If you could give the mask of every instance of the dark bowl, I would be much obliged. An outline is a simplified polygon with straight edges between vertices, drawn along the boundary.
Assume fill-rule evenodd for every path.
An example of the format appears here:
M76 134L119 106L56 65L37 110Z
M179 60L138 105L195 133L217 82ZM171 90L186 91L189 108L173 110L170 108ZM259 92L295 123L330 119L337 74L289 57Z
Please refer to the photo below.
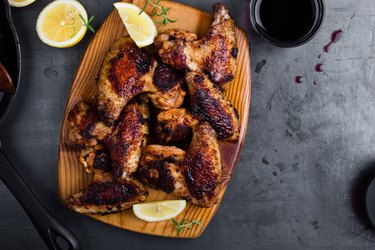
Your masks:
M261 26L259 23L258 11L258 4L256 4L262 0L250 0L250 19L254 28L257 32L259 34L266 40L273 45L280 47L290 48L291 47L296 47L304 44L308 42L317 34L321 27L324 20L325 14L325 9L324 0L313 0L315 5L315 17L314 22L312 26L308 32L301 37L295 40L289 41L283 41L276 39L268 34Z
M366 205L366 209L368 217L373 226L375 226L375 179L373 179L368 186L365 198Z
M16 90L15 94L10 94L0 93L0 127L3 122L7 114L11 107L11 104L17 93L20 81L21 73L21 52L19 40L11 16L11 11L7 0L0 0L0 61L8 72L13 81L14 86Z

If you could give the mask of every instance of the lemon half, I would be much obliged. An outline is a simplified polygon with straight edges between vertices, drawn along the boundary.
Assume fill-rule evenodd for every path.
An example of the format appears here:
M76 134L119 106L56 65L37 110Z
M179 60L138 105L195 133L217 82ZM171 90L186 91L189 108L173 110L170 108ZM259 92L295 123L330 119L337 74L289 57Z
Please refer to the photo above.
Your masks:
M138 47L143 47L152 44L154 41L154 39L157 35L157 30L155 25L150 16L143 12L140 15L141 9L135 5L121 2L114 3L114 5L117 10L131 38L134 40Z
M72 0L56 0L47 5L38 16L36 27L37 33L42 42L52 47L63 48L71 47L81 41L85 34L87 29L80 17L80 15L87 21L87 13L83 6L78 1Z
M136 217L142 220L149 222L156 222L170 219L176 216L182 212L186 206L186 200L166 200L164 201L159 201L144 203L133 205L133 211Z
M36 1L34 0L8 0L10 6L15 7L24 7L29 5L34 2Z

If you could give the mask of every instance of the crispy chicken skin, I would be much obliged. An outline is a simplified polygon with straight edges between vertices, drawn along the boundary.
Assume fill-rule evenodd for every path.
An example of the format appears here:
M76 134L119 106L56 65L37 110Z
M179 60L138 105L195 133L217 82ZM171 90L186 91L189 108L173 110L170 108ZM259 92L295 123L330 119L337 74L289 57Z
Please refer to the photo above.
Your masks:
M133 173L137 170L139 160L142 152L142 148L146 145L149 132L148 122L149 118L149 113L148 104L142 101L134 100L125 107L119 122L112 134L108 137L104 139L104 144L107 146L110 153L114 170L114 177L118 180L128 180Z
M218 135L218 139L235 140L239 138L240 126L239 117L237 111L221 91L209 80L207 76L202 73L194 72L189 72L186 76L186 81L188 86L190 97L190 104L192 115L201 121L207 121L216 131Z
M183 77L168 66L162 63L158 63L145 49L139 49L130 37L123 37L114 43L110 50L105 57L101 68L97 85L98 89L97 101L98 105L98 111L100 118L108 124L111 124L118 119L122 110L133 97L141 93L146 92L150 93L149 97L155 106L161 109L175 108L182 105L186 92L183 88Z
M133 97L142 92L153 91L157 91L152 83L153 76L157 63L150 54L149 55L145 49L139 49L130 37L122 37L114 43L105 57L99 74L99 78L97 83L98 89L97 101L98 105L98 112L101 119L107 123L110 124L119 118L121 111L125 106Z
M184 98L187 92L184 85L184 80L183 76L175 71L169 66L163 63L159 63L156 68L153 77L153 84L157 91L151 92L148 95L148 96L155 107L163 110L180 107L184 103Z
M182 162L183 162L185 155L185 151L173 146L149 145L144 149L142 157L139 163L138 175L141 181L147 183L154 188L163 190L167 193L172 193L179 197L188 199L189 195L183 174Z
M84 190L80 191L80 192L69 197L65 202L68 207L77 212L82 213L96 214L98 213L104 215L106 214L117 213L129 208L134 204L142 202L146 200L148 193L144 188L141 183L135 180L125 182L111 181L108 182L104 181L94 181Z
M163 143L167 144L176 143L180 143L185 142L191 138L192 134L192 127L198 123L198 120L193 117L185 108L178 108L174 109L170 109L159 113L157 116L156 133L159 137Z
M97 116L96 111L87 103L83 101L77 103L73 109L68 113L69 129L68 136L70 141L80 145L90 146L94 146L98 144L98 140L102 140L108 136L112 131L111 127L106 126L104 122L100 121Z
M222 171L222 165L220 151L215 130L206 122L199 124L193 128L193 138L190 146L186 153L186 156L183 162L184 175L188 190L193 203L203 207L210 207L217 203L219 194L221 189Z
M167 31L156 37L155 44L159 48L159 55L163 61L178 70L185 72L192 71L205 72L214 83L218 84L225 90L234 78L235 74L238 53L238 49L235 34L235 26L234 22L229 15L228 11L223 4L218 3L213 5L214 20L208 33L200 40L196 40L196 36L189 32L175 29Z

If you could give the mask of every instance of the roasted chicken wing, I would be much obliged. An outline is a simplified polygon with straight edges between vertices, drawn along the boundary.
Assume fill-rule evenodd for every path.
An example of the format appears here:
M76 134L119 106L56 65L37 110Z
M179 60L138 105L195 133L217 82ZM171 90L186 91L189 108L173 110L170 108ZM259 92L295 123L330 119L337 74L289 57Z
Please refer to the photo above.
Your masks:
M221 190L222 168L221 156L216 133L214 129L206 122L199 124L193 128L193 138L189 148L186 153L186 156L183 162L184 175L188 190L193 203L203 207L210 207L217 203L219 194Z
M115 181L105 182L99 181L93 182L84 190L69 197L65 202L68 207L75 211L80 213L101 214L108 214L120 212L130 207L134 204L142 202L146 200L148 193L144 188L141 183L135 180L124 182L119 182Z
M148 104L142 101L134 100L125 107L119 123L111 135L104 139L104 144L107 146L110 153L114 170L114 177L118 180L128 180L133 173L137 170L139 160L142 152L142 148L146 145L149 132L148 124L149 116Z
M192 133L192 127L198 123L199 121L192 116L185 108L177 108L175 109L170 109L162 112L157 115L157 120L156 133L164 144L169 144L173 143L177 144L185 142L191 139Z
M150 54L149 55L145 49L139 49L130 37L122 37L114 43L105 57L100 71L97 85L98 89L97 104L98 102L98 112L101 119L107 123L111 124L118 119L122 110L125 106L133 97L142 92L153 91L157 91L152 83L152 79L157 63Z
M69 132L71 139L75 142L79 142L83 141L86 149L81 152L80 161L86 169L86 171L91 171L91 165L95 163L96 151L93 147L101 141L108 150L114 171L114 177L119 180L128 180L132 174L136 171L139 159L141 155L142 149L146 144L149 131L148 125L149 115L148 104L141 98L134 98L124 109L122 115L119 120L112 128L107 127L97 116L95 110L86 103L82 102L78 103L69 114L70 128Z
M188 86L190 97L190 104L192 115L201 121L206 121L216 130L219 139L235 140L239 137L240 127L239 117L237 111L221 91L209 80L207 76L202 73L194 72L189 72L186 76L186 81Z
M118 119L122 110L133 97L144 92L149 92L151 101L159 108L164 109L179 107L183 102L186 92L183 88L183 78L169 67L163 64L158 63L145 49L139 49L130 37L123 37L114 43L110 50L105 57L100 72L98 82L98 96L97 94L98 111L100 118L108 124L111 124Z
M173 146L149 145L144 149L139 165L138 176L142 181L157 189L161 189L167 193L172 193L182 198L189 199L189 195L184 178L182 165L185 155L185 151Z
M223 4L218 3L213 5L214 19L211 27L208 33L200 40L196 40L196 35L185 31L175 29L166 31L166 33L160 35L156 38L155 43L159 48L159 54L162 60L176 69L185 72L190 71L205 72L211 80L225 89L231 83L234 78L235 74L238 51L237 43L235 33L235 26L234 22L229 15L228 11Z

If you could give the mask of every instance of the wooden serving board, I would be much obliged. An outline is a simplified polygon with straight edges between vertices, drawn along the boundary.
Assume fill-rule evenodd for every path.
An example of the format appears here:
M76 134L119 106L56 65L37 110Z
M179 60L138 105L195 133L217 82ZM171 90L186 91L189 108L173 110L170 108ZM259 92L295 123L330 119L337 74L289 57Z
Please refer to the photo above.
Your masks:
M62 127L60 140L58 177L59 181L59 195L62 202L71 195L88 186L92 180L92 176L86 173L79 163L78 159L79 149L70 143L67 138L68 126L67 117L70 110L81 100L90 100L94 98L96 93L96 79L104 56L115 40L127 34L126 30L116 10L114 10L105 21L92 40L83 57L73 81L65 111ZM237 109L241 120L241 133L238 141L233 143L220 142L222 156L226 173L223 179L223 188L220 197L220 202L223 196L237 162L241 148L244 142L247 127L250 102L251 81L250 70L250 60L248 42L245 32L239 28L236 28L236 33L239 51L237 71L234 82L226 93L226 95ZM147 223L133 216L132 208L121 213L109 215L89 215L90 217L111 225L132 231L147 234L169 237L176 237L176 229L170 220L156 223ZM157 31L162 32L167 28L181 28L196 33L201 37L208 31L212 21L212 16L195 8L174 2L167 2L163 1L162 6L170 8L169 17L178 21L170 24L166 27L159 25ZM179 237L186 238L195 238L200 236L213 217L221 202L210 208L202 208L188 202L186 209L175 219L179 221L183 219L192 220L199 219L203 227L194 226L189 230L184 230ZM148 187L149 193L147 201L178 199L174 196ZM126 1L137 5L142 8L145 0Z

